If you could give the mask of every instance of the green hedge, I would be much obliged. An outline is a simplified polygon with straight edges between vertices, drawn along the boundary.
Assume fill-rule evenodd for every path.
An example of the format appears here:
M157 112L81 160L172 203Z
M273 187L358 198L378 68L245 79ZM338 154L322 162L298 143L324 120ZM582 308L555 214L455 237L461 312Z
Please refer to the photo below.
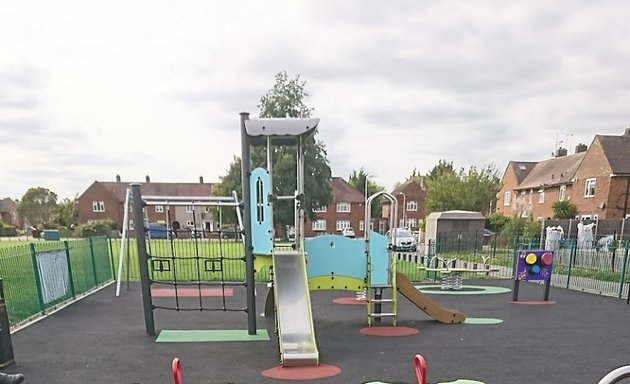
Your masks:
M12 237L17 236L17 231L15 227L5 224L0 223L0 236L7 237Z

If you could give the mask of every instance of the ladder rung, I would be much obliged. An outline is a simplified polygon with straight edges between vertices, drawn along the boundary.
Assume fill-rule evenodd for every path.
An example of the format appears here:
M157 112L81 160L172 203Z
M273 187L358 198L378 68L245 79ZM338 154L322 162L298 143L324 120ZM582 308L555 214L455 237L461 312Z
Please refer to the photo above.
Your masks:
M396 313L373 313L369 315L372 317L395 317L396 315Z

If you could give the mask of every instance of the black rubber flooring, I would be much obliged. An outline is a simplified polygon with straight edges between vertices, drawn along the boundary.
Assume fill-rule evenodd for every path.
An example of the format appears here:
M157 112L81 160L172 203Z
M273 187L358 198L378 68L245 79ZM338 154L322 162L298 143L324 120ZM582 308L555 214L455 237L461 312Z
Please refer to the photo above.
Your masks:
M385 338L360 334L358 330L366 325L366 309L362 306L333 304L333 298L354 296L354 292L334 291L316 291L311 293L317 341L322 362L339 366L343 370L339 376L314 381L318 383L361 383L373 381L416 383L411 360L416 353L424 355L428 365L429 383L452 381L458 378L474 379L489 384L525 383L595 383L610 370L630 363L630 307L622 300L555 288L551 289L551 298L556 305L533 306L509 304L511 293L488 295L431 295L444 307L460 309L470 317L497 318L505 322L494 325L445 325L433 321L404 298L400 298L398 325L417 328L420 332L412 336ZM25 384L38 383L54 384L173 383L169 365L176 355L182 360L184 383L271 383L276 381L261 376L261 371L279 365L277 343L273 335L273 319L257 317L258 328L267 328L272 341L203 343L158 343L145 332L139 285L133 285L117 299L114 294L116 288L112 285L12 335L16 364L8 368L6 372L23 372L26 376ZM194 312L157 310L155 314L156 329L247 329L247 316L242 312ZM542 286L521 283L520 300L539 300L543 293ZM510 280L467 281L471 284L511 287ZM228 304L238 307L244 303L245 292L238 288ZM257 288L257 312L261 312L267 288L262 285ZM204 306L222 305L219 298L205 298Z

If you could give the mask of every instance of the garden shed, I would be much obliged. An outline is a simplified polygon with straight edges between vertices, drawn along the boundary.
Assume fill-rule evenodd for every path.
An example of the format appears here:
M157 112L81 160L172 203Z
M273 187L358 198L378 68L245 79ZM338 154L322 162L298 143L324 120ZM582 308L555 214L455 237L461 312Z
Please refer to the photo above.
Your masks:
M426 244L437 244L436 252L451 252L477 250L481 250L483 245L484 239L485 218L482 213L478 212L458 210L451 210L453 211L433 212L428 216L426 226Z

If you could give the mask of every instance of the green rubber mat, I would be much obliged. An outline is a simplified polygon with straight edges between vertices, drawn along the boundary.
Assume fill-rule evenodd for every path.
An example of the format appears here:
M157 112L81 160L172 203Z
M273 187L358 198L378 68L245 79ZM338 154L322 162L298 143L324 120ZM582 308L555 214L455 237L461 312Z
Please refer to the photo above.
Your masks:
M238 341L266 341L270 340L266 329L258 329L256 335L249 335L247 330L162 330L156 340L159 343L175 343L179 342L183 343L188 342L215 342Z

